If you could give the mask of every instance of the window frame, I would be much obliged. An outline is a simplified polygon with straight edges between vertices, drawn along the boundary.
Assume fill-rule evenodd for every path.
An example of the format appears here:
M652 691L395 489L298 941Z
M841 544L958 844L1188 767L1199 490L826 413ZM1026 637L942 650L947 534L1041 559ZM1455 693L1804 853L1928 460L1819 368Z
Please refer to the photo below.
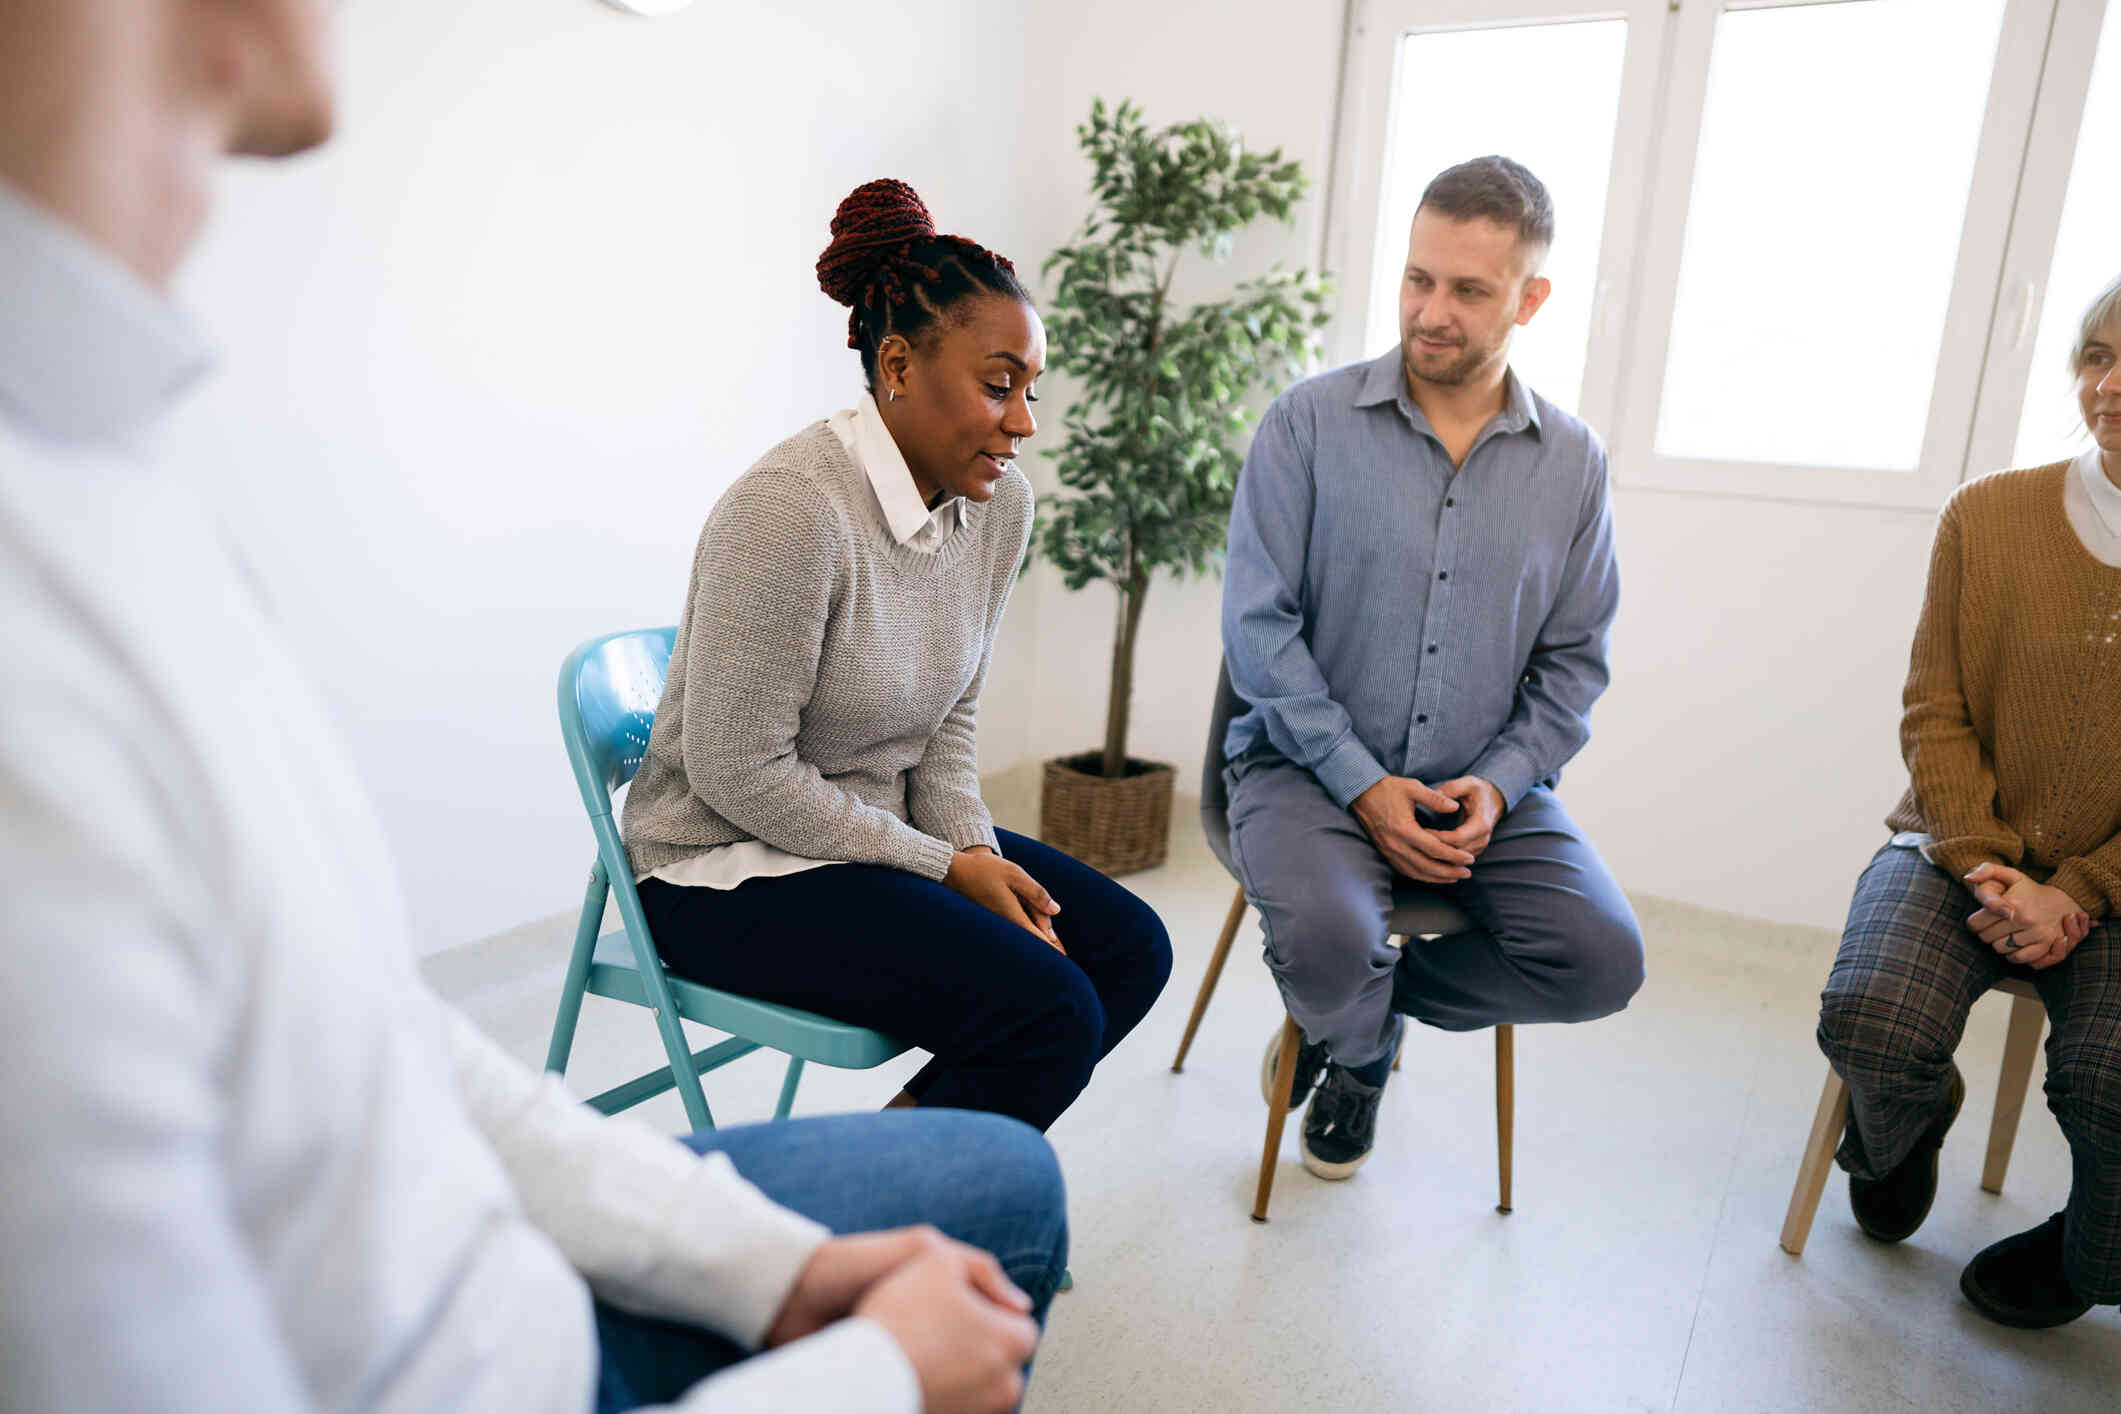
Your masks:
M2012 466L2041 318L2093 74L2111 0L2057 0L2009 233L1995 294L1995 313L1986 343L1963 476L1967 479ZM2050 371L2059 384L2066 374L2058 368ZM2121 44L2121 28L2108 38Z
M1634 273L1632 256L1644 207L1648 151L1657 125L1655 103L1667 34L1668 0L1378 0L1359 0L1351 7L1341 110L1326 255L1335 276L1338 306L1328 345L1335 363L1348 363L1383 352L1362 346L1369 298L1379 261L1377 229L1385 186L1385 146L1395 126L1400 95L1393 92L1401 43L1408 35L1616 20L1628 22L1583 386L1576 415L1597 428L1610 423L1618 405L1621 338Z
M1361 345L1374 271L1386 143L1394 129L1399 43L1408 34L1623 19L1628 31L1579 415L1604 437L1612 451L1615 485L1625 488L1933 512L1963 480L2010 463L2034 342L2102 27L2109 0L2005 0L1959 240L1918 465L1912 472L1670 457L1654 447L1717 24L1727 12L1847 3L1855 0L1351 0L1323 252L1339 290L1328 352L1341 364L1378 353Z

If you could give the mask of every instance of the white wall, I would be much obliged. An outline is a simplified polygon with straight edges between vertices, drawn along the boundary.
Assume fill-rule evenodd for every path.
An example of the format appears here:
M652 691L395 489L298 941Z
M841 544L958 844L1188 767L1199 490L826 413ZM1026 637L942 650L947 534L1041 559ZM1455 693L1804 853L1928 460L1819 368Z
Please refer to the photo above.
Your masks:
M1086 212L1089 170L1074 137L1095 99L1137 101L1152 127L1205 115L1233 123L1254 150L1279 146L1313 178L1313 194L1288 227L1266 220L1242 236L1228 262L1219 266L1189 256L1175 288L1181 298L1209 298L1277 264L1290 268L1317 264L1341 42L1339 0L1152 0L1083 0L1075 5L1034 7L1029 21L1024 156L1029 182L1022 207L1024 251L1038 260L1071 237ZM1024 581L1035 597L1012 605L998 657L1031 658L1034 672L991 688L982 705L983 766L990 770L1101 747L1117 596L1104 584L1071 594L1043 564ZM1219 660L1219 578L1178 582L1164 575L1151 587L1137 653L1130 755L1177 763L1183 790L1196 790L1208 708ZM1030 450L1058 441L1069 385L1056 376L1041 386L1043 434ZM1024 458L1043 501L1057 485L1044 456Z
M789 7L711 0L674 19L640 22L586 0L359 0L341 10L346 123L324 154L232 179L184 291L226 350L226 371L171 429L174 454L226 482L240 535L348 731L401 857L423 946L436 949L563 910L577 900L589 845L553 725L552 674L567 647L599 631L675 619L697 525L726 483L773 440L848 400L855 376L838 309L817 293L809 272L837 198L870 176L901 175L923 190L941 222L1014 255L1028 275L1082 217L1086 170L1072 136L1094 97L1137 99L1155 124L1210 113L1300 160L1323 189L1335 105L1341 24L1338 0L1088 0L1062 8L915 0L889 11L845 0ZM1629 888L1780 920L1833 924L1901 781L1892 729L1930 527L1920 516L1623 490L1617 499L1626 600L1614 647L1616 679L1565 792ZM997 771L1099 742L1114 603L1108 588L1069 593L1043 568L1018 586L983 714L983 766ZM1159 581L1151 594L1137 670L1134 753L1176 762L1193 789L1217 653L1217 583ZM1224 269L1196 268L1195 294L1271 266L1314 263L1325 209L1315 197L1292 228L1262 226ZM1055 435L1068 388L1051 379L1042 419ZM1047 496L1052 473L1036 455L1026 462Z
M1898 696L1927 560L1931 516L1625 489L1615 496L1624 591L1613 647L1614 685L1595 712L1593 741L1565 774L1564 796L1629 889L1775 920L1839 926L1854 877L1882 837L1882 819L1906 783L1897 755ZM1322 183L1336 98L1342 6L1327 0L1295 6L1260 0L1164 0L1152 6L1098 0L1032 18L1034 123L1025 139L1041 170L1053 173L1024 207L1032 249L1061 241L1082 212L1085 170L1066 137L1094 95L1140 99L1154 122L1206 112L1235 122L1254 146L1281 145ZM1032 616L1013 612L1007 649L1038 660L1028 697L991 696L987 721L1029 724L1031 739L986 730L989 768L1095 746L1101 730L1113 596L1099 587L1074 596L1047 579ZM1139 661L1132 752L1179 764L1183 789L1195 788L1218 643L1218 585L1158 582L1151 594ZM1314 261L1323 210L1315 200L1292 231L1264 231L1240 249L1236 272ZM1626 445L1616 447L1616 477L1627 482Z
M863 179L899 175L923 191L942 226L1018 249L1015 169L1025 32L1017 9L963 0L819 0L793 7L711 0L676 18L645 22L588 0L360 0L339 10L344 102L342 135L319 156L231 179L183 291L224 349L226 370L170 431L174 455L225 482L241 539L350 736L403 866L423 948L485 936L577 903L592 848L554 725L553 674L568 647L600 631L675 620L698 527L716 496L760 451L850 399L859 377L840 310L818 292L811 269L838 199Z

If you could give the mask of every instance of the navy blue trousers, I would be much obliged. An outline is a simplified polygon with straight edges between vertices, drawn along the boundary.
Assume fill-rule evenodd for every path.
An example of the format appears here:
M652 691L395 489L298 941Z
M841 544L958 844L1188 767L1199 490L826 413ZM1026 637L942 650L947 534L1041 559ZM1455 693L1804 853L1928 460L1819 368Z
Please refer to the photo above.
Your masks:
M872 1028L931 1053L933 1059L905 1087L922 1105L999 1113L1045 1130L1085 1088L1095 1066L1146 1014L1167 981L1172 958L1167 933L1154 911L1126 889L1069 856L1028 837L1000 831L1001 852L1035 878L1062 907L1053 922L1068 954L937 882L883 865L843 864L746 882L731 890L642 881L638 891L659 951L673 972L706 985Z

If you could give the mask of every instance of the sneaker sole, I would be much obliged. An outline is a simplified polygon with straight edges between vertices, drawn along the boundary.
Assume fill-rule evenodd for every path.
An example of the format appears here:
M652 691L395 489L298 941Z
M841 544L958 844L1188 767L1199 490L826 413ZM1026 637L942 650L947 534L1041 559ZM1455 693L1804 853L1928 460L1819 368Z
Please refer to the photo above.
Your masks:
M1337 1163L1325 1160L1315 1155L1306 1144L1300 1141L1300 1161L1303 1168L1315 1176L1328 1181L1343 1181L1353 1176L1367 1161L1372 1151L1367 1151L1350 1161Z

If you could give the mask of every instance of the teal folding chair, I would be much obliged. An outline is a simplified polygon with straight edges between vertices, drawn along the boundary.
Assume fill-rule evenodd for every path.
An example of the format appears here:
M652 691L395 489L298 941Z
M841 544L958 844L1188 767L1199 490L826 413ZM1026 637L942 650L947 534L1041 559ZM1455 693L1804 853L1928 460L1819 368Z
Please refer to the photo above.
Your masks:
M790 1056L774 1118L789 1114L806 1061L852 1069L868 1069L902 1054L907 1047L875 1031L699 985L667 974L651 938L612 811L611 791L631 780L645 754L676 631L667 627L611 634L582 644L567 657L558 676L558 709L563 739L597 844L545 1068L564 1075L585 993L628 1002L652 1011L669 1064L594 1096L587 1103L605 1114L617 1113L675 1086L696 1131L715 1127L697 1077L764 1047ZM729 1034L730 1040L693 1052L679 1024L680 1018ZM621 928L600 938L607 893L615 893Z

